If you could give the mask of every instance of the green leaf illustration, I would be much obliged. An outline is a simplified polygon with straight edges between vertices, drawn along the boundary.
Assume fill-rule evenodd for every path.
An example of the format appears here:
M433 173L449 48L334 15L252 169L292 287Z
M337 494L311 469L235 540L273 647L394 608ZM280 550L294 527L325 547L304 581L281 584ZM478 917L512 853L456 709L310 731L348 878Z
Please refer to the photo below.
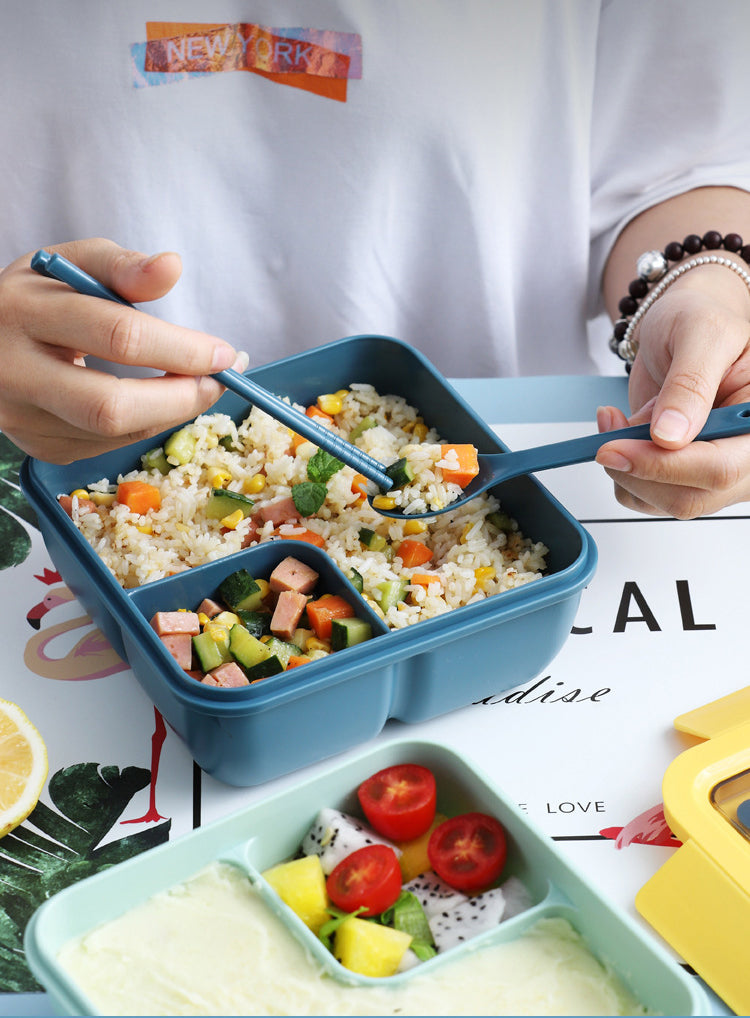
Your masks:
M49 781L48 790L56 811L40 801L26 822L0 840L0 992L34 992L42 989L27 966L23 946L24 930L34 911L44 900L72 883L169 840L170 820L101 846L102 840L114 826L134 795L150 783L150 770L132 766L121 769L89 762L73 765L56 772Z
M31 548L31 541L28 531L21 521L25 521L31 527L38 528L37 517L20 490L19 471L25 455L4 434L0 434L0 570L22 563L27 557Z

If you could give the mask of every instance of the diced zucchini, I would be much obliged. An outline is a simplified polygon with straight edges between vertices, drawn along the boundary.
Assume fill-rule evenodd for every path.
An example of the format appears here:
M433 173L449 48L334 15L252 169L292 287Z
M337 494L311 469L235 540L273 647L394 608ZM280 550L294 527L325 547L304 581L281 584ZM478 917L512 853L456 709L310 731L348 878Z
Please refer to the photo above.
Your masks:
M229 640L229 647L233 658L245 669L250 669L273 655L267 645L251 634L240 623L230 629Z
M487 523L494 527L495 529L510 533L513 529L513 519L505 512L495 511L488 514L486 518Z
M370 528L362 527L359 531L359 539L361 543L371 551L384 551L388 544L387 539Z
M232 435L224 435L219 440L219 444L224 448L229 451L236 451Z
M359 571L352 567L349 571L348 576L349 581L360 595L363 591L363 578Z
M262 601L263 595L263 589L253 578L247 570L242 569L226 577L219 587L218 591L220 599L234 612L241 610L257 611Z
M369 622L359 618L353 617L332 620L331 633L331 647L334 652L363 642L372 638L372 628Z
M206 516L210 519L223 519L240 509L245 518L251 515L254 505L254 501L243 494L220 488L213 488L206 504Z
M193 434L186 428L182 428L170 435L166 441L164 447L164 452L167 459L172 465L183 465L189 463L192 459L194 455L196 446L196 440Z
M365 431L377 426L377 421L371 416L366 416L362 421L353 428L349 434L349 441L353 442Z
M291 656L294 655L298 656L302 654L301 648L292 642L282 640L272 635L265 644L269 651L279 659L286 670Z
M237 613L241 622L248 630L252 635L259 639L264 635L270 634L270 629L271 613L263 611L249 611L240 609Z
M209 632L202 632L192 638L193 648L200 663L202 671L209 672L232 659L229 651L216 642Z
M284 671L284 667L282 663L276 655L272 655L251 668L246 669L246 674L250 682L269 677Z
M141 462L144 470L158 470L162 475L166 475L174 467L168 462L163 447L157 447L148 451L141 456Z
M392 480L395 487L402 487L414 480L414 472L406 458L402 457L392 464L387 467L385 472Z
M300 625L294 632L292 638L292 642L303 650L300 652L303 653L308 639L314 637L314 631L310 628Z
M386 581L378 586L376 590L378 594L376 600L382 611L386 612L397 603L405 599L408 583L408 579L395 579Z

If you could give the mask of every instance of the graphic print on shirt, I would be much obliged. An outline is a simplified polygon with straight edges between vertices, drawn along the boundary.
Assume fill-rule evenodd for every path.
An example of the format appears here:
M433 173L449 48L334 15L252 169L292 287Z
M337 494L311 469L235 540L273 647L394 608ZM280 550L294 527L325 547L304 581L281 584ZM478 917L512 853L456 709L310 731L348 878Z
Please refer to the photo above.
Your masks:
M346 101L348 79L362 77L362 53L361 38L358 34L321 29L268 27L250 23L209 24L172 22L147 22L146 41L133 44L131 50L134 87L144 87L229 71L249 71L273 81L342 102Z

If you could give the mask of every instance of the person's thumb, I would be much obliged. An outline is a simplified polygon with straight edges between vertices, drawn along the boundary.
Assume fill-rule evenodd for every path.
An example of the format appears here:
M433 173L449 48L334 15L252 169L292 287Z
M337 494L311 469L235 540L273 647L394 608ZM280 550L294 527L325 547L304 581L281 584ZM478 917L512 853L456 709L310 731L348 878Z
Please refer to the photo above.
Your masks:
M182 267L180 256L173 252L165 252L149 255L124 248L109 240L96 238L60 245L55 249L113 291L132 303L155 300L167 293L175 284L181 275Z

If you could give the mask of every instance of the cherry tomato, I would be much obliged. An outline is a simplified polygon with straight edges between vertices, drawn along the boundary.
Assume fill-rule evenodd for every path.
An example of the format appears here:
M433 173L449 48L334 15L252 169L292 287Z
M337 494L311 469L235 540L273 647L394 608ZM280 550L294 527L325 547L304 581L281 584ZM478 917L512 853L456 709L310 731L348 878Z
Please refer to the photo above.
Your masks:
M506 860L507 848L504 830L501 824L493 817L482 813L470 812L448 819L436 827L432 833L428 845L428 857L433 868L444 881L454 888L465 893L479 892L489 887L501 873Z
M401 873L397 855L391 847L380 844L372 844L356 850L342 860L329 875L326 882L327 891L332 903L343 911L353 912L362 906L366 909L359 914L366 917L380 914L394 904L401 891Z
M436 807L436 784L434 776L428 768L415 764L405 763L386 768L372 775L359 786L358 793L359 800L366 817L378 833L391 840L403 841L418 837L428 829L434 818Z

